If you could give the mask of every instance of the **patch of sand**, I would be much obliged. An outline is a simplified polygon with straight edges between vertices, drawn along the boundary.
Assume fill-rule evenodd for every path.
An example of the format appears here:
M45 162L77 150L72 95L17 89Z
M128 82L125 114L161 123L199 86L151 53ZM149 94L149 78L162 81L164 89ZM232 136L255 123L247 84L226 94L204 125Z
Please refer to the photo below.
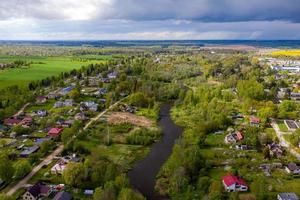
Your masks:
M138 116L130 113L122 112L114 112L108 116L108 123L111 124L129 123L137 126L148 127L152 126L153 125L153 121L150 120L145 117L141 116Z

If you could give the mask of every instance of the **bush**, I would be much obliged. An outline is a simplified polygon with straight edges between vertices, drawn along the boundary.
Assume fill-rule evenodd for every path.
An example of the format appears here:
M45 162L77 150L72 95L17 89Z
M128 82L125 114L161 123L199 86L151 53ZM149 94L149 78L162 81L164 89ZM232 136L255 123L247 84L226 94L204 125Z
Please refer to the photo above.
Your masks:
M144 128L142 128L135 131L128 136L127 135L126 140L127 144L138 145L149 145L155 142L155 141L158 137L159 136L159 132L155 130L151 130Z
M15 169L15 177L16 179L20 179L24 177L26 175L32 170L32 166L30 164L27 160L20 160L22 161L18 161L15 165L14 167Z

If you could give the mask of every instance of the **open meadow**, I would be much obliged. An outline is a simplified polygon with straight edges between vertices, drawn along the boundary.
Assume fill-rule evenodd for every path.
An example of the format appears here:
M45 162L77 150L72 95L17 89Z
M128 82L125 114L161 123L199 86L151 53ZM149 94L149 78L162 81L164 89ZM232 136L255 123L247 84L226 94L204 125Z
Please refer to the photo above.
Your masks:
M57 75L62 72L68 72L74 69L78 69L83 66L93 63L100 63L110 58L107 56L103 56L103 59L100 59L101 56L97 56L97 59L88 59L84 60L80 59L77 59L73 57L53 57L31 56L0 56L0 63L9 63L18 60L20 60L33 63L29 67L23 68L16 68L10 69L0 70L0 89L10 86L15 85L22 86L26 86L30 81L39 80L51 76Z

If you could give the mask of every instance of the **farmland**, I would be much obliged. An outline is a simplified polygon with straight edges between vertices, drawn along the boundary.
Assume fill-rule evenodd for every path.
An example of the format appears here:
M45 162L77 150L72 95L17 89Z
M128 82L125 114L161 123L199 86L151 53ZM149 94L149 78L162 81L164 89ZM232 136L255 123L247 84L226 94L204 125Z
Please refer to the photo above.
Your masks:
M275 51L270 54L273 56L280 56L295 57L299 57L300 55L300 49L295 49L291 50L283 50Z
M103 57L103 60L99 59L99 55L97 59L81 60L75 60L74 57L62 57L28 56L0 56L0 63L7 63L12 62L16 60L21 60L29 62L33 62L32 63L29 68L21 68L7 69L0 71L0 89L13 85L24 86L28 83L35 80L39 80L48 77L57 75L62 72L67 72L73 69L78 69L83 66L93 63L100 63L110 58L107 56Z

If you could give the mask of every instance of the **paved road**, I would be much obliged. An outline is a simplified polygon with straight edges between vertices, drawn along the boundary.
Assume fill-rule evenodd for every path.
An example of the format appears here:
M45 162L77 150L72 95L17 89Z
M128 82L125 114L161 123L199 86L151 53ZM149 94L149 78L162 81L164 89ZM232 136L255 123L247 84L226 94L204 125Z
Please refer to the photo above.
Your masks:
M18 190L26 186L27 182L45 165L47 165L58 155L63 151L63 145L60 145L59 147L43 160L39 165L35 166L31 172L20 181L5 194L9 195L12 195Z
M24 112L25 108L30 105L30 103L26 103L14 116L15 117L19 116L20 114Z
M64 146L62 144L57 148L48 156L38 165L34 167L32 171L26 176L21 180L5 194L9 195L12 195L18 190L26 186L28 181L45 165L47 165L52 162L53 159L63 151ZM102 112L94 118L93 118L85 125L84 130L88 128L92 123L93 122L99 120L100 116L101 117L107 112L121 102L127 98L128 97L125 97L118 101ZM29 104L30 103L26 104L23 107L16 115L19 113L23 112L23 111Z
M280 129L277 123L274 119L272 119L271 124L271 125L275 131L278 138L279 138L280 144L282 146L287 148L289 152L293 155L299 160L300 160L300 154L292 148L291 144L287 141L285 139L283 136L284 135L282 131L280 131Z

